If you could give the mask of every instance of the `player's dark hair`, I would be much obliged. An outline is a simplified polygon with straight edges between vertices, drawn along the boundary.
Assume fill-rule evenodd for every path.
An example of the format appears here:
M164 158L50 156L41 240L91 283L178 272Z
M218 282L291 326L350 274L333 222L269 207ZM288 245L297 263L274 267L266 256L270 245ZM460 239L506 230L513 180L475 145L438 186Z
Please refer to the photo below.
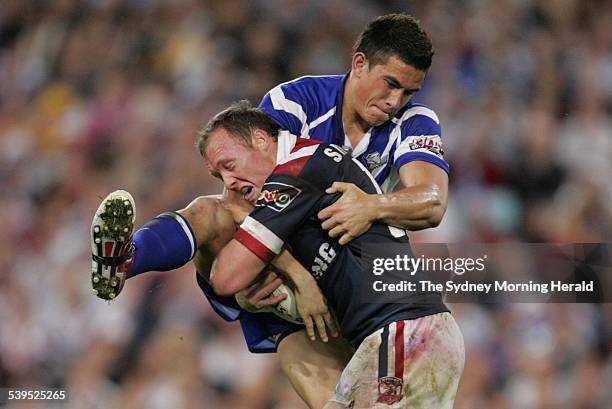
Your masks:
M266 112L259 108L253 107L249 101L245 100L241 100L231 104L229 107L217 114L202 127L198 133L196 142L199 152L203 157L211 134L211 133L220 128L224 129L230 134L238 140L248 146L252 146L251 134L256 129L262 130L269 134L276 141L279 131L279 126Z
M420 27L418 20L409 15L396 13L378 17L370 22L359 36L353 47L353 55L358 52L363 52L368 59L370 67L379 64L384 64L390 56L394 55L407 64L419 70L426 71L431 65L434 50L430 39L426 32Z

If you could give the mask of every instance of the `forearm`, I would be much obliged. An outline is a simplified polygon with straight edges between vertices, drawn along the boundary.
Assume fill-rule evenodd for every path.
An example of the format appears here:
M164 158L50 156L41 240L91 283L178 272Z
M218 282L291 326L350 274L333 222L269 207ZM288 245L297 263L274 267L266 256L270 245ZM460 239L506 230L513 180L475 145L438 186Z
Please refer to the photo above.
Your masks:
M296 260L292 254L287 249L283 249L283 251L273 260L271 264L286 275L295 285L298 291L299 291L306 286L312 285L317 286L316 281L309 271L304 268L300 262Z
M414 231L434 227L436 227L441 221L446 209L446 199L440 189L435 185L420 185L408 187L396 192L378 195L373 195L371 210L374 215L374 220L387 224Z

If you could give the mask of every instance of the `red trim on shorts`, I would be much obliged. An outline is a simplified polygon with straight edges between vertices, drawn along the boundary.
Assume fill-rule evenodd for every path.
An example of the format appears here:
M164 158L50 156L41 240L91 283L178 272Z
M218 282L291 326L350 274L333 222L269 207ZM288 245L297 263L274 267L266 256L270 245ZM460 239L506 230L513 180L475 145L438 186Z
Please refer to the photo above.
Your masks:
M402 320L396 322L395 347L395 377L403 380L404 366L404 326L405 322Z

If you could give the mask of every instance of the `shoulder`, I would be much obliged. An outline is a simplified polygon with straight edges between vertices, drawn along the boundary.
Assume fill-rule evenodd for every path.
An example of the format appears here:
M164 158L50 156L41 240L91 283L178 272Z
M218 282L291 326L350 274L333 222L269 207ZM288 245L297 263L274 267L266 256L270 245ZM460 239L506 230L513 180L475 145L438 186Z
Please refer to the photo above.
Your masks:
M313 160L316 151L324 144L317 140L301 138L296 138L294 146L287 152L279 156L279 160L277 165L272 174L280 174L296 176L302 176L306 167L306 164Z
M439 126L440 122L439 117L433 109L425 105L417 103L410 102L398 112L392 120L394 123L402 125L408 123L416 122L433 123Z
M347 152L338 146L311 139L300 138L296 138L294 143L290 149L279 150L278 160L277 165L268 181L272 180L279 182L286 180L294 180L299 179L299 182L305 186L320 188L323 184L326 188L330 179L335 177L338 173L338 167L344 156L350 157Z
M310 76L303 76L290 81L285 82L278 85L284 89L332 89L342 85L343 75L326 75L314 76Z
M283 96L288 99L299 102L299 99L307 97L313 99L319 99L323 100L330 97L335 96L342 85L342 76L338 75L330 76L305 76L280 84L269 91L269 95L273 98Z
M392 120L395 125L401 127L402 140L405 136L419 135L434 135L441 136L442 130L439 118L435 111L429 107L422 104L410 103L400 110Z

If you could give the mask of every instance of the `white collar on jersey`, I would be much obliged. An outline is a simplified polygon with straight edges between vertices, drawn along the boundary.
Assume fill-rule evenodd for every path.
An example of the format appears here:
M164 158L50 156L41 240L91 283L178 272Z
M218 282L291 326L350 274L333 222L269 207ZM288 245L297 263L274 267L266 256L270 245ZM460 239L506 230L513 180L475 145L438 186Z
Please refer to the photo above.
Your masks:
M359 141L355 147L353 147L348 137L345 133L344 146L351 148L352 152L352 157L357 157L362 154L366 151L369 145L373 128L374 127L370 127L364 135Z
M288 158L297 141L297 136L293 135L288 131L284 130L279 130L277 141L277 154L276 163L279 164L285 162Z

